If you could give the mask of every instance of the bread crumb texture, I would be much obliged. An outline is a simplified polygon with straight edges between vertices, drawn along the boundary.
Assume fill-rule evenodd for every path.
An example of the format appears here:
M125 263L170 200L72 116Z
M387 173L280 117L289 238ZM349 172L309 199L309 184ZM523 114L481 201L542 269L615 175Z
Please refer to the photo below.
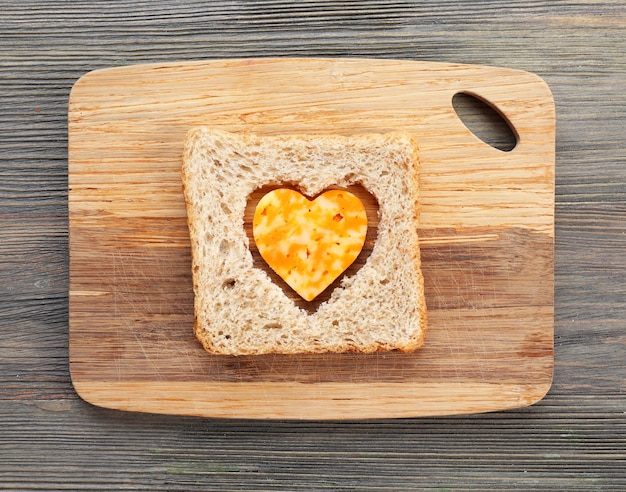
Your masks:
M409 134L400 132L346 136L330 135L259 136L251 134L236 134L214 129L194 128L187 134L183 154L182 179L192 246L193 283L195 298L195 334L206 350L216 354L245 355L273 353L373 352L391 350L412 351L422 345L426 327L426 314L418 239L418 152L416 143ZM253 191L264 186L295 186L306 196L313 197L332 187L347 187L359 183L377 199L379 218L376 243L365 264L352 277L344 277L341 283L313 314L295 305L262 269L254 267L244 226L244 215L248 198Z

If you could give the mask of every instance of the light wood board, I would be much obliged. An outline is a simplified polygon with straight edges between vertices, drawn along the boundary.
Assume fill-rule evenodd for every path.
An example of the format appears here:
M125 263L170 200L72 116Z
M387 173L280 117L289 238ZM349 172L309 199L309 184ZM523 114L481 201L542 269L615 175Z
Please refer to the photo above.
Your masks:
M551 385L553 365L554 103L547 85L534 74L502 68L410 61L351 59L282 59L232 60L122 67L89 72L74 85L69 102L70 366L73 383L81 397L96 405L124 410L221 417L311 419L346 419L423 416L493 411L525 406L542 399ZM421 158L421 250L430 320L425 347L412 354L387 353L292 356L224 357L207 354L193 336L193 303L188 232L180 179L182 142L188 128L198 125L263 134L410 131L418 138ZM473 135L458 118L450 101L457 92L470 93L490 103L509 121L519 140L510 153L494 149Z

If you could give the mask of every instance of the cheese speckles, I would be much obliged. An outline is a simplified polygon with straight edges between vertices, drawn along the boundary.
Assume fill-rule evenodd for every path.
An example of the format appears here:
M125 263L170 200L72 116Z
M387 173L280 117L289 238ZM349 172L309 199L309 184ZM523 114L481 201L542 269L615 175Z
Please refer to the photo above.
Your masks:
M311 301L324 290L353 263L360 253L364 243L367 231L367 218L365 209L360 199L346 190L329 190L311 201L293 189L280 188L267 193L257 204L253 220L253 235L260 254L272 269L295 291L307 301Z

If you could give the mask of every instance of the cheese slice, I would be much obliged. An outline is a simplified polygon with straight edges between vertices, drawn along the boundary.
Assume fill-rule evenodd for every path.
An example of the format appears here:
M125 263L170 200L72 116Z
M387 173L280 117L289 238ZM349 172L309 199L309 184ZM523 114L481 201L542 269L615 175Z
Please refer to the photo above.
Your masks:
M296 292L307 301L311 301L322 292L354 262L362 250L367 231L367 218L364 206L358 197L346 190L329 190L311 201L295 190L280 187L263 196L257 205L253 220L253 235L258 249L262 257L273 270Z

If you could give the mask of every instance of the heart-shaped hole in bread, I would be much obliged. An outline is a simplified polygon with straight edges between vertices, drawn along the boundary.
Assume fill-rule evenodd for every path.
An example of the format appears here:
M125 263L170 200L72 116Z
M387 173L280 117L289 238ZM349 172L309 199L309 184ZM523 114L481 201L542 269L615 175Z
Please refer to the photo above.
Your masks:
M256 207L253 219L253 234L256 246L266 263L295 291L306 301L311 301L323 291L354 262L363 247L367 231L367 217L362 201L349 191L337 189L326 191L312 200L291 188L280 188L271 191L262 197Z
M363 186L355 185L345 188L332 188L314 197L306 197L295 186L266 186L257 190L249 197L245 217L245 226L255 267L263 269L294 303L309 312L314 312L322 302L326 301L344 276L352 276L364 265L374 245L378 223L378 205L376 200Z

